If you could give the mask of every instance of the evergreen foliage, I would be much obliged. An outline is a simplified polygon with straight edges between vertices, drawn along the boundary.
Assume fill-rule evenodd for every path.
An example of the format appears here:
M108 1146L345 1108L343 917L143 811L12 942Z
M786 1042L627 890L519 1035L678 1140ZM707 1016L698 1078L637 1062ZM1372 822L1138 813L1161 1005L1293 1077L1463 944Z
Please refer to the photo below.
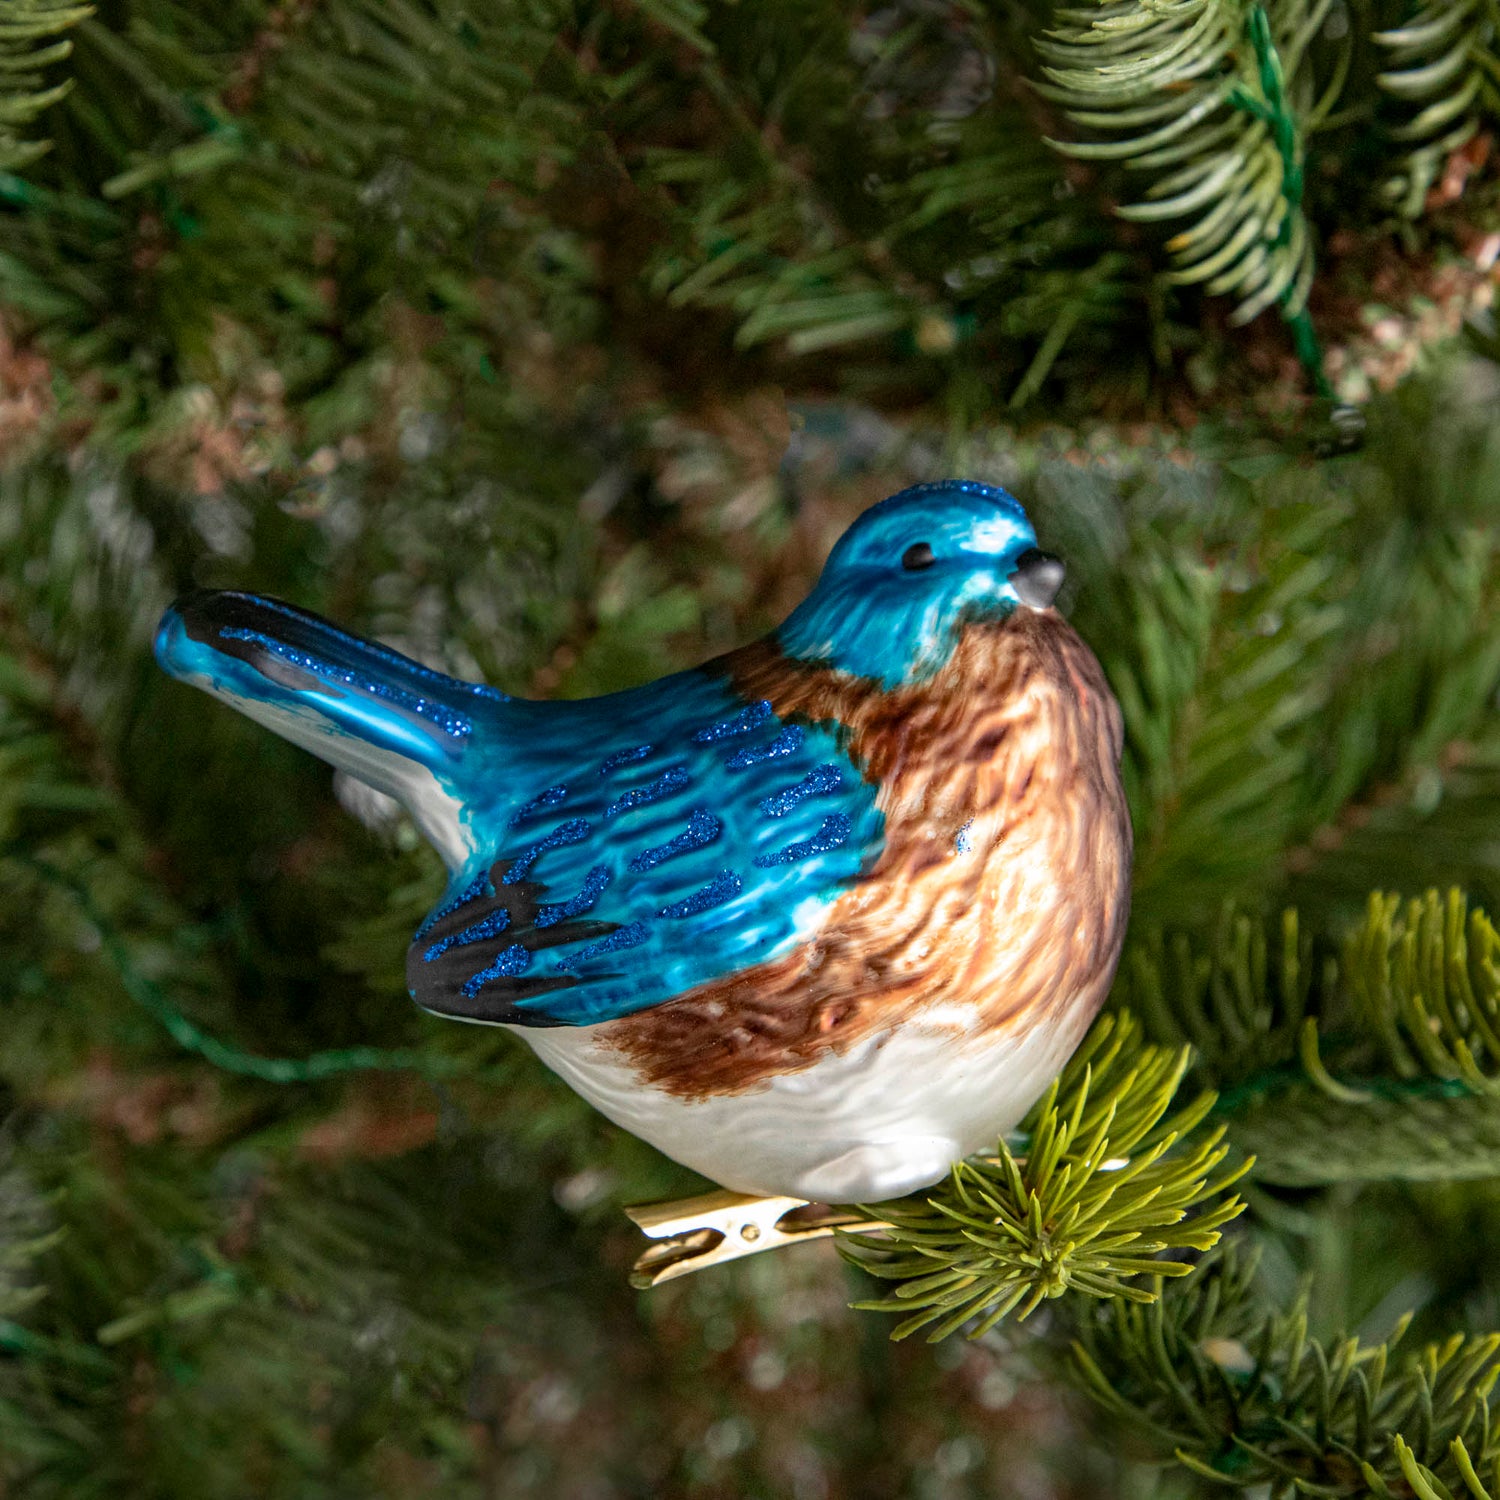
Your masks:
M998 396L1020 407L1112 352L1139 350L1115 383L1136 391L1204 343L1195 308L1173 285L1202 286L1232 297L1237 320L1277 305L1294 323L1304 359L1318 357L1304 313L1318 243L1353 201L1373 225L1393 192L1414 216L1452 148L1494 115L1493 0L1428 11L1411 23L1389 0L1354 14L1338 3L1162 7L1136 0L1090 11L911 6L851 22L831 10L779 1L707 8L677 0L613 8L545 1L527 9L343 0L335 7L241 3L207 10L152 0L112 0L76 29L75 92L48 114L56 150L19 185L0 285L5 300L109 380L116 420L142 421L153 390L227 378L250 357L270 358L318 433L331 431L369 399L348 356L372 347L385 290L449 321L454 377L482 372L485 342L536 319L564 341L589 336L607 316L639 327L644 348L728 321L741 348L765 347L822 375L851 346L862 351L857 387L889 393L939 388L966 408ZM1385 195L1372 189L1358 132L1389 131ZM1078 139L1060 145L1089 169L1072 168L1044 143L1061 135L1041 99L1060 103ZM62 27L84 11L40 6L34 26ZM1106 214L1124 193L1120 214L1147 231L1112 226Z
M879 1278L900 1283L891 1298L858 1304L871 1310L910 1313L892 1334L898 1339L927 1326L933 1343L968 1323L970 1337L979 1338L1012 1312L1023 1319L1043 1301L1073 1291L1096 1297L1148 1300L1150 1295L1133 1278L1190 1275L1193 1263L1163 1259L1165 1251L1209 1250L1244 1205L1230 1196L1214 1203L1240 1173L1212 1177L1227 1153L1221 1128L1166 1161L1169 1152L1201 1122L1215 1100L1207 1093L1165 1120L1188 1062L1188 1052L1140 1045L1136 1025L1124 1014L1103 1019L1027 1122L1025 1154L1019 1159L1003 1141L997 1158L961 1162L941 1191L865 1214L891 1224L881 1236L850 1237L856 1263Z
M1303 145L1289 98L1300 95L1305 126L1315 127L1335 102L1327 91L1314 103L1301 68L1319 23L1301 3L1278 13L1276 32L1264 7L1252 4L1241 21L1239 8L1207 1L1182 7L1126 6L1060 12L1056 29L1037 43L1050 84L1042 89L1084 129L1130 131L1123 139L1063 146L1075 158L1122 162L1125 168L1152 175L1145 201L1121 207L1120 216L1143 223L1191 218L1166 244L1178 263L1170 279L1239 298L1233 320L1243 322L1279 303L1291 317L1303 313L1312 278L1312 244L1302 209Z
M1448 155L1472 137L1485 110L1492 115L1500 96L1500 14L1492 3L1469 3L1427 5L1390 30L1377 33L1375 40L1385 52L1387 67L1378 80L1382 88L1402 103L1407 117L1390 131L1394 140L1409 144L1383 191L1406 217L1417 217Z
M45 69L70 55L71 43L60 35L90 14L90 7L61 3L57 0L16 0L0 18L0 172L10 174L32 162L46 150L45 142L25 141L20 130L67 93L67 81L47 88L44 82Z
M1078 1369L1099 1401L1220 1490L1265 1486L1270 1495L1395 1496L1488 1497L1500 1462L1490 1418L1490 1394L1500 1372L1500 1335L1458 1336L1410 1355L1393 1353L1405 1328L1373 1348L1352 1337L1325 1344L1309 1336L1306 1302L1269 1315L1255 1306L1252 1270L1231 1254L1222 1254L1203 1265L1192 1301L1178 1304L1165 1294L1144 1305L1117 1300L1082 1323L1074 1352Z
M466 3L455 0L102 0L96 8L13 0L0 17L0 1492L41 1497L667 1495L1500 1496L1492 1402L1500 1315L1500 645L1500 343L1482 325L1368 406L1362 450L1319 457L1295 423L1248 421L1286 336L1221 326L1275 312L1314 372L1317 340L1393 319L1390 265L1481 276L1500 201L1482 154L1500 90L1494 0L1411 7L1393 0L1110 0L1096 7L903 3L861 12L800 0ZM402 953L442 874L400 814L153 669L150 630L171 595L198 584L287 595L446 669L535 696L608 692L752 638L800 596L841 524L901 483L950 471L1007 483L1070 568L1063 608L1097 649L1123 708L1137 859L1131 939L1106 1015L1017 1135L841 1242L854 1270L815 1248L761 1257L636 1298L620 1203L688 1194L702 1184L604 1123L502 1034L428 1019L403 1001Z

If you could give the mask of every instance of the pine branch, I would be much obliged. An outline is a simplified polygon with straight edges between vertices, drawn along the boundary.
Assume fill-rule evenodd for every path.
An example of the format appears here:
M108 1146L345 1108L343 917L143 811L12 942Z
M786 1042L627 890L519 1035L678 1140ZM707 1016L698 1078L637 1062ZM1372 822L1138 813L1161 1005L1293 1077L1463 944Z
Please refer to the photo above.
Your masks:
M848 25L806 6L764 7L753 13L721 11L714 18L715 57L702 63L698 76L716 116L711 145L625 141L621 152L673 205L674 232L651 263L651 287L675 306L712 308L731 314L739 347L774 344L786 355L816 355L862 343L861 355L905 385L922 369L969 368L988 390L999 379L1012 407L1031 401L1063 357L1138 316L1140 272L1037 140L1034 100L1021 98L1007 53L1018 41L998 24L988 32L966 11L882 12Z
M1342 1183L1411 1182L1483 1182L1500 1175L1500 1107L1492 1097L1450 1096L1442 1090L1409 1088L1384 1095L1367 1079L1335 1082L1353 1094L1335 1096L1315 1083L1290 1084L1236 1103L1236 1112L1228 1122L1235 1147L1255 1155L1255 1181L1300 1189Z
M1247 535L1212 570L1199 561L1203 540L1166 544L1148 537L1127 576L1124 633L1095 637L1108 642L1103 660L1126 716L1130 785L1138 843L1137 899L1141 909L1156 918L1204 908L1204 896L1238 888L1237 876L1258 878L1305 817L1306 763L1324 723L1325 683L1314 665L1329 649L1339 616L1328 608L1336 517L1332 509L1308 504L1279 506L1265 495L1254 571L1241 567L1235 553L1250 557ZM1204 837L1227 820L1235 821L1240 836L1230 844Z
M46 109L65 96L72 84L68 81L46 87L42 71L71 55L72 43L60 35L92 14L92 6L72 4L64 0L11 0L0 20L0 174L14 174L47 151L46 142L25 141L20 131ZM17 187L8 184L3 196L15 196Z
M787 137L805 122L815 121L822 144L841 140L843 186L874 171L874 161L849 157L857 142L848 125L855 85L843 30L810 10L784 14L785 34L768 24L756 28L764 55L782 53L787 64L774 91L766 95L757 77L742 78L732 65L749 40L737 35L732 52L704 60L698 77L715 114L719 149L704 152L702 138L690 147L644 146L644 177L674 200L679 231L650 269L651 288L674 306L722 309L732 314L739 348L783 340L789 353L806 354L913 330L926 298L913 280L901 277L882 245L871 245L846 223L809 167L808 143ZM822 94L822 107L815 116L807 107L812 87ZM785 55L789 40L797 47L796 57Z
M1449 156L1475 134L1482 112L1500 113L1500 7L1495 0L1430 0L1398 28L1378 33L1373 40L1384 50L1389 68L1378 77L1379 86L1400 104L1407 118L1389 132L1405 148L1394 171L1382 185L1383 196L1402 216L1413 220L1425 210L1427 193L1440 175Z
M1199 1075L1222 1087L1235 1085L1254 1075L1279 1068L1295 1056L1304 1020L1315 993L1325 993L1334 981L1325 961L1316 955L1294 909L1283 913L1279 929L1227 906L1206 950L1180 931L1169 935L1159 929L1133 942L1126 952L1111 1001L1141 1017L1152 1040L1171 1046L1192 1046Z
M1284 1313L1263 1311L1252 1263L1221 1249L1188 1283L1157 1283L1157 1296L1146 1305L1118 1300L1093 1306L1080 1318L1075 1353L1078 1377L1097 1402L1120 1418L1127 1435L1215 1484L1238 1492L1266 1485L1272 1497L1312 1494L1333 1497L1423 1495L1486 1497L1477 1475L1500 1475L1500 1426L1491 1422L1491 1397L1500 1369L1500 1333L1456 1337L1403 1358L1393 1351L1404 1331L1404 1320L1386 1343L1371 1345L1349 1337L1326 1344L1310 1337L1305 1298Z
M1500 565L1500 534L1490 520L1500 463L1488 366L1447 368L1371 405L1365 451L1333 462L1298 462L1274 451L1242 456L1221 469L1208 459L1184 469L1156 458L1115 460L1106 479L1053 465L1035 483L1044 532L1086 582L1065 607L1100 655L1125 715L1125 775L1136 836L1135 910L1143 931L1159 924L1204 933L1227 900L1290 902L1353 919L1396 860L1417 886L1461 879L1491 899L1497 841L1477 833L1500 814L1500 746L1492 704L1500 676L1500 614L1492 607Z
M1500 1173L1500 935L1483 911L1471 911L1459 892L1407 902L1377 893L1370 898L1365 921L1336 945L1323 933L1316 942L1300 932L1296 912L1284 913L1278 934L1243 914L1226 913L1213 946L1205 951L1183 934L1146 938L1127 954L1115 999L1139 1009L1155 1038L1200 1045L1200 1078L1226 1090L1217 1107L1237 1151L1255 1157L1254 1180L1298 1187L1341 1182L1474 1180Z
M1458 884L1491 910L1500 904L1500 737L1493 730L1473 738L1465 736L1452 741L1434 759L1416 762L1398 780L1379 786L1314 833L1312 842L1293 851L1285 898L1306 907L1357 915L1365 906L1371 884L1396 871L1403 891L1419 891L1440 881Z
M851 1233L841 1238L847 1256L866 1271L897 1286L890 1297L855 1304L864 1309L908 1314L891 1335L898 1339L925 1328L934 1343L968 1323L975 1339L1012 1313L1024 1319L1045 1300L1074 1292L1089 1297L1151 1299L1139 1277L1188 1276L1191 1262L1163 1258L1171 1252L1208 1249L1244 1204L1224 1194L1244 1169L1218 1172L1226 1154L1221 1130L1193 1136L1214 1102L1208 1094L1169 1115L1189 1054L1142 1044L1139 1029L1127 1014L1104 1018L1023 1125L1029 1143L1019 1156L1001 1141L997 1156L959 1163L946 1183L912 1199L859 1209L864 1216L891 1224L879 1235Z
M1452 889L1443 901L1435 890L1404 904L1399 897L1378 893L1371 895L1366 920L1346 943L1343 962L1357 1027L1377 1040L1385 1062L1399 1078L1427 1076L1463 1084L1476 1093L1500 1093L1500 934L1483 910L1470 911L1462 893Z
M1460 893L1452 890L1443 901L1435 891L1409 903L1378 893L1370 897L1366 919L1343 945L1341 995L1348 1009L1335 1008L1323 1041L1310 1020L1300 1042L1310 1085L1274 1090L1248 1104L1234 1122L1234 1139L1257 1156L1259 1179L1291 1185L1376 1180L1442 1181L1493 1177L1500 1169L1500 935L1483 911L1470 911Z
M22 1323L0 1323L0 1482L28 1494L58 1496L131 1493L146 1472L164 1474L167 1494L227 1494L243 1487L246 1472L263 1474L266 1493L287 1494L294 1475L332 1474L372 1495L383 1491L378 1475L393 1453L429 1454L450 1406L431 1393L460 1387L471 1370L476 1334L501 1319L518 1328L510 1287L529 1273L497 1244L493 1229L516 1210L492 1174L473 1170L465 1196L485 1214L453 1213L429 1150L392 1165L279 1166L267 1157L267 1141L241 1132L239 1150L221 1158L215 1184L192 1170L191 1152L178 1142L138 1150L106 1172L85 1158L83 1122L73 1121L50 1151L31 1146L33 1168L68 1180L55 1212L62 1232L34 1263L51 1294L31 1305ZM566 1328L575 1314L554 1306L555 1325ZM553 1266L572 1260L565 1247L553 1246Z
M0 296L72 364L107 372L121 393L115 412L139 421L135 397L161 420L158 392L197 382L217 389L250 349L298 396L316 389L325 412L359 409L371 399L357 366L379 335L394 286L414 305L448 307L463 335L452 348L470 374L482 362L475 336L496 323L496 307L474 291L499 250L549 236L557 252L503 260L512 283L575 289L587 275L565 253L565 237L526 200L538 175L570 158L578 101L560 95L535 108L522 107L556 34L547 14L478 15L451 0L342 0L263 13L230 6L116 32L95 21L81 27L75 66L82 88L55 113L55 151L39 171L0 268ZM329 434L316 404L306 414L320 442Z
M18 1341L25 1341L16 1320L45 1296L45 1286L39 1283L35 1270L38 1260L57 1246L63 1232L56 1225L56 1202L40 1192L16 1157L13 1146L8 1140L0 1146L0 1351L13 1352Z
M1166 243L1176 265L1167 280L1238 298L1232 321L1243 324L1275 304L1293 321L1302 315L1313 274L1312 240L1302 207L1303 133L1315 114L1302 68L1305 34L1316 23L1300 0L1266 8L1209 0L1167 7L1136 0L1119 0L1101 9L1059 10L1054 27L1035 42L1048 83L1037 86L1045 96L1062 105L1075 125L1106 140L1051 143L1073 157L1119 164L1149 179L1143 199L1116 210L1122 218L1143 224L1188 220Z

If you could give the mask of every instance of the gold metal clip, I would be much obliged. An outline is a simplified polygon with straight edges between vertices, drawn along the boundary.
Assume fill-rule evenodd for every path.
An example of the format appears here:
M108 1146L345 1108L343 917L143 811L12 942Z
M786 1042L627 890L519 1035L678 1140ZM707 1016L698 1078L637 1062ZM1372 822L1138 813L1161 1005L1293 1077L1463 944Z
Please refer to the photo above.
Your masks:
M840 1227L859 1225L863 1229L874 1230L889 1226L865 1220L850 1212L792 1197L763 1197L720 1191L688 1199L625 1208L626 1215L654 1242L636 1260L630 1278L631 1285L642 1290L706 1268L765 1251L830 1236Z

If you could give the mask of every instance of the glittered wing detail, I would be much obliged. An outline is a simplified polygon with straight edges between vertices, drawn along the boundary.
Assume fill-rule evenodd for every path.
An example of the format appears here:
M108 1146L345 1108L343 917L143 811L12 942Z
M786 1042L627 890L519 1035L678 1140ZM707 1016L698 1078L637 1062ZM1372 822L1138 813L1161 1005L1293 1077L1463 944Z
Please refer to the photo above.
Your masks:
M570 742L534 759L523 796L512 790L483 864L467 872L417 935L408 954L408 986L418 1003L437 1014L485 1022L535 1026L591 1024L626 1016L792 951L819 931L833 902L879 860L884 822L875 794L828 725L780 721L765 701L745 703L722 678L690 672L617 699L577 705L567 720Z

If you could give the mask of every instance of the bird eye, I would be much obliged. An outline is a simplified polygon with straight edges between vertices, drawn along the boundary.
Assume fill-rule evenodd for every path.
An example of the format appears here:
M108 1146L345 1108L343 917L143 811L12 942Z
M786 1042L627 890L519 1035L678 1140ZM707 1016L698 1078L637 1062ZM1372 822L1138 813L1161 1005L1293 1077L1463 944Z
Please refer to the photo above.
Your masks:
M936 559L931 545L925 542L918 542L907 548L902 558L902 567L909 571L920 571L933 565Z

